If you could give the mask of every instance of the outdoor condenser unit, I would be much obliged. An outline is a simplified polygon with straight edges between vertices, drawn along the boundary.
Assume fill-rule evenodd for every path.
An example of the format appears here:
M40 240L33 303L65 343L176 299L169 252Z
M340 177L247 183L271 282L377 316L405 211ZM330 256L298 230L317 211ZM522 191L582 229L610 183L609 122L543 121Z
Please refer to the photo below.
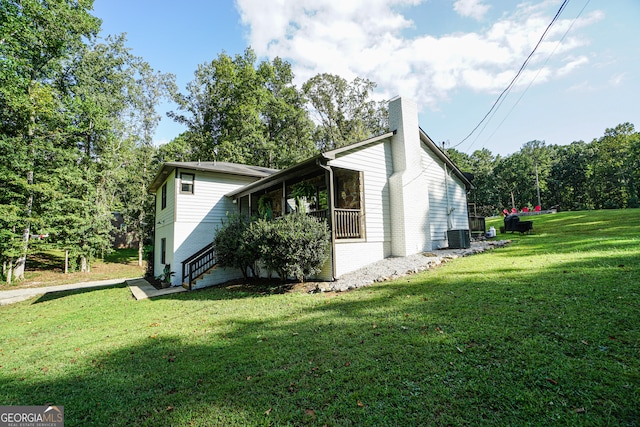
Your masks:
M463 249L470 248L470 231L467 229L456 229L447 231L448 247L451 249Z

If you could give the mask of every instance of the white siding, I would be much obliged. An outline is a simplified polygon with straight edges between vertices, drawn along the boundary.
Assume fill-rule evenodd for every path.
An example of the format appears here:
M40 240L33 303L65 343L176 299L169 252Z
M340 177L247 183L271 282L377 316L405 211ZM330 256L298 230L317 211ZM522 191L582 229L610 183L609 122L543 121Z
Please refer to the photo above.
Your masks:
M193 285L192 289L198 289L207 287L227 282L234 279L243 278L242 273L239 269L225 268L218 268L216 267L204 275L201 280L199 280L195 283Z
M331 166L349 169L363 172L364 180L363 184L364 192L365 226L366 242L377 242L390 241L391 237L389 217L390 213L389 206L389 195L388 178L392 172L390 142L386 140L362 149L346 152L340 157L330 162Z
M194 194L177 194L177 201L176 222L201 223L199 222L213 223L218 226L222 220L225 219L227 212L237 212L237 206L229 199L223 196L226 194L256 180L253 178L217 173L195 172L186 170L183 172L195 173L194 188ZM181 180L179 172L177 181Z
M353 242L351 243L340 243L336 244L336 276L339 277L345 274L386 258L390 252L390 242Z
M176 286L181 284L181 277L182 261L209 244L213 239L216 229L229 214L237 213L237 205L224 195L255 180L251 178L225 174L185 170L189 173L195 173L194 188L194 194L177 194L176 220L174 224L174 231L175 235L173 243L174 261L172 269L176 271L172 284ZM222 277L218 283L235 278L241 277L240 272L226 271L216 275ZM180 172L176 181L176 189L180 184Z
M171 224L167 224L160 226L156 225L155 236L154 265L154 276L159 276L163 272L165 264L161 263L162 259L161 248L161 239L166 238L166 252L165 263L173 266L173 228Z
M174 176L172 173L156 192L155 202L156 206L155 231L154 269L153 276L158 276L163 272L164 266L161 262L161 239L166 238L166 257L165 262L172 265L173 257L173 240L174 236L173 229L173 225L175 209L175 193ZM162 210L162 187L166 184L167 189L166 202L166 207Z
M445 181L445 164L429 150L425 147L422 157L422 166L429 183L428 189L430 210L429 215L430 231L434 249L448 246L446 233L448 229L468 229L467 202L465 185L453 174L447 166L447 176ZM448 210L451 210L450 216L446 215Z
M176 274L172 278L172 285L179 286L182 282L182 261L204 247L212 241L216 227L222 223L228 213L237 213L237 205L224 196L228 193L256 180L256 178L217 173L181 169L171 174L167 180L167 207L161 211L161 188L157 191L156 202L156 209L157 215L155 237L155 260L154 275L160 275L164 267L160 262L161 237L167 238L167 245L166 262ZM193 194L180 194L180 172L195 174ZM236 273L231 271L220 272L216 275L221 277L221 282L237 277Z
M335 247L336 276L338 277L344 274L385 258L390 255L390 243L391 239L389 193L388 179L392 172L392 164L390 144L390 140L384 140L364 148L346 152L338 158L330 162L330 166L354 170L363 172L364 207L365 229L365 240L337 239Z

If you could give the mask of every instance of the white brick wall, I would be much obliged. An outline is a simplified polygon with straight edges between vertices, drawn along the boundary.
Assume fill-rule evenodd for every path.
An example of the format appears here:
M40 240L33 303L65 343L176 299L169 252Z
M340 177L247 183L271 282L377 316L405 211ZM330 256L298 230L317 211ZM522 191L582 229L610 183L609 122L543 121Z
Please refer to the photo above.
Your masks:
M391 141L393 158L394 172L389 180L390 192L392 242L391 247L392 255L399 256L405 256L423 251L431 248L431 244L429 232L429 207L428 184L426 177L423 173L421 160L423 151L420 140L417 106L415 102L397 98L389 103L389 121L390 129L396 132Z

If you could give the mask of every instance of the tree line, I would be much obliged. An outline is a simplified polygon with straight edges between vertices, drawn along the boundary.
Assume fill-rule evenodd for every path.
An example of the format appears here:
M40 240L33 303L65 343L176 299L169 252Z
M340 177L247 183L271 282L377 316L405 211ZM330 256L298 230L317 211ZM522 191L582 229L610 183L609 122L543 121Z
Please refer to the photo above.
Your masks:
M89 270L92 260L111 249L114 212L122 214L131 238L138 242L139 260L142 264L143 245L152 236L154 199L146 190L162 161L221 160L283 169L318 153L384 133L388 126L386 103L372 100L375 83L359 77L351 81L331 74L318 74L297 88L290 63L279 58L259 61L251 47L233 57L224 52L209 62L200 64L183 92L176 85L175 76L153 70L145 60L132 54L122 34L99 39L101 21L91 14L93 0L2 0L0 7L0 187L0 260L5 281L22 280L28 254L35 250L56 249L66 252L69 270ZM627 123L606 131L604 136L589 143L575 142L567 146L548 146L539 141L528 142L519 152L502 158L483 148L469 155L449 149L449 155L463 170L476 174L470 200L485 214L493 214L514 203L519 207L536 204L534 174L537 170L542 205L574 209L638 206L639 177L639 138L632 125ZM155 108L165 99L173 100L178 107L167 115L185 126L187 130L167 144L157 147L151 141L160 118Z
M487 216L499 214L503 209L533 207L539 204L544 208L555 207L562 210L575 210L621 208L640 208L640 135L631 123L622 123L613 128L606 129L603 136L588 142L576 141L566 145L548 145L543 141L536 140L525 143L518 152L506 156L494 155L486 148L475 151L470 155L451 149L447 150L448 154L461 169L474 175L474 188L469 195L469 202L475 203L477 214Z
M94 0L2 0L0 7L0 154L0 259L3 277L7 282L23 279L27 256L32 250L58 249L66 252L65 269L87 271L93 259L111 249L114 212L122 214L131 238L139 242L139 260L142 264L143 245L152 233L154 200L146 190L162 160L218 160L284 168L323 149L335 148L382 132L386 125L386 108L370 99L375 84L362 78L349 82L337 76L322 74L311 79L300 89L295 86L290 64L280 58L260 62L251 48L233 57L225 53L199 66L184 93L177 88L174 75L154 71L147 62L131 53L123 34L99 39L101 21L91 13ZM188 130L164 146L155 147L151 141L160 117L155 109L163 99L172 99L179 107L168 116L185 125Z

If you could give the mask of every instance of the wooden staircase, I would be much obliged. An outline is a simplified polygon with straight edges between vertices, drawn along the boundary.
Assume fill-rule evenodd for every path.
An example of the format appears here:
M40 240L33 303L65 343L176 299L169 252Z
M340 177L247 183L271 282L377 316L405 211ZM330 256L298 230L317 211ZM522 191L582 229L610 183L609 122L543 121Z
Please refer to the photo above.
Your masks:
M182 263L182 286L189 290L194 289L194 285L199 281L204 279L216 266L215 253L213 249L213 244L209 244L186 259Z

